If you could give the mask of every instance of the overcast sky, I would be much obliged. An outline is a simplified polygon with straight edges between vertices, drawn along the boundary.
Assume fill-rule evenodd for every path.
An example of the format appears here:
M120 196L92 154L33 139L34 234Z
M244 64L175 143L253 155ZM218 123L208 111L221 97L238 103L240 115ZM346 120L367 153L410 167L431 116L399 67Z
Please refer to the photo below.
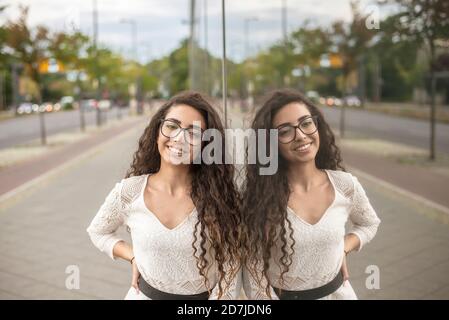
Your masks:
M97 0L99 16L99 42L126 55L130 55L132 51L131 25L120 23L120 19L131 19L137 22L138 55L141 61L162 56L177 47L182 39L188 36L189 0ZM282 0L226 0L227 38L228 55L237 60L241 60L244 55L244 22L246 18L256 17L258 21L252 21L249 25L249 55L281 39L282 35L281 18ZM44 24L54 31L61 30L77 26L86 34L92 35L92 10L94 0L65 1L57 0L0 0L0 5L10 5L0 19L3 23L6 19L17 17L19 4L30 6L29 21L31 25ZM339 19L350 21L350 0L287 0L287 23L289 32L308 20L320 25L328 25L333 21ZM201 0L196 0L199 45L204 46L204 5L207 1L208 23L208 48L214 55L219 56L221 52L221 0ZM361 0L361 10L371 10L373 0Z

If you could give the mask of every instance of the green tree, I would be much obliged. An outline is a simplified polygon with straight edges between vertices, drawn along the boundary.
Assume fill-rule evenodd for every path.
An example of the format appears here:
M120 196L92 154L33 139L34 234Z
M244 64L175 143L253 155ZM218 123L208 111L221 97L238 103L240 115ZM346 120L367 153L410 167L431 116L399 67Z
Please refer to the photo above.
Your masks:
M423 74L425 67L419 58L421 43L414 38L408 37L404 37L396 26L396 21L397 17L391 16L383 20L380 25L380 29L378 33L378 40L369 53L369 72L372 77L368 77L372 95L375 102L378 98L376 95L376 83L374 83L377 70L375 69L379 67L382 80L382 89L381 96L382 100L391 101L399 101L410 100L415 86L423 86Z
M320 27L310 27L308 20L289 37L293 47L293 59L295 64L294 68L299 75L293 78L292 85L300 88L304 91L311 90L315 90L324 86L325 86L332 81L325 81L332 78L327 70L322 70L320 66L320 57L324 54L330 52L331 42L329 33L324 29ZM323 71L327 73L323 78Z
M435 160L435 115L436 111L435 100L436 80L435 71L437 71L437 40L449 40L449 2L445 0L392 0L392 2L399 6L400 12L395 15L396 27L400 31L403 36L421 41L426 47L428 51L428 66L431 90L431 115L430 152L429 156L431 160Z
M6 39L5 43L13 52L12 57L13 55L14 60L22 64L24 72L24 74L32 79L36 85L38 89L35 93L35 99L42 100L41 89L41 75L39 71L39 65L44 59L48 58L49 31L45 27L40 25L32 29L30 29L27 22L29 8L21 6L20 9L21 13L17 21L7 21L5 26L6 34Z
M341 69L342 73L341 84L340 88L343 94L347 94L351 89L351 85L349 82L349 78L350 74L356 71L359 65L359 61L369 48L369 44L376 32L367 28L365 24L369 14L361 14L358 1L351 2L352 20L349 25L342 21L337 21L333 23L330 32L331 39L334 50L342 59L342 65Z
M0 25L0 109L6 109L11 96L10 91L10 87L9 85L11 76L9 67L11 58L8 53L4 51L5 47L6 37L6 28L2 25ZM6 8L6 5L0 5L0 16Z

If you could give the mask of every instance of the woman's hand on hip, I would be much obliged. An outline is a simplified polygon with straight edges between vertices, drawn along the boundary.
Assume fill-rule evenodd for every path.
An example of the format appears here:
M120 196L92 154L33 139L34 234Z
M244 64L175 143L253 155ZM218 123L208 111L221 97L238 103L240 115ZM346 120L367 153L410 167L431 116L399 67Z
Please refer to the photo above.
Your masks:
M135 257L132 261L132 280L131 285L134 289L135 288L136 291L139 295L139 291L138 282L140 277L140 273L137 267L137 262L136 264Z

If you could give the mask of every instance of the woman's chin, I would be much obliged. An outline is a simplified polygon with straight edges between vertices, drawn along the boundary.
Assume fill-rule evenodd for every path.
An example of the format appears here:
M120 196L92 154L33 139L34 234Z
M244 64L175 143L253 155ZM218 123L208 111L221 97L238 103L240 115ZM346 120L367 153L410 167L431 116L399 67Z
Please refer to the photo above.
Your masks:
M299 155L295 154L291 159L293 160L290 162L298 164L305 164L310 162L314 162L315 160L315 156L312 154L303 155Z
M165 154L162 158L164 162L165 162L168 164L177 166L186 165L190 165L191 163L190 157L186 155L181 155L181 156L169 154Z

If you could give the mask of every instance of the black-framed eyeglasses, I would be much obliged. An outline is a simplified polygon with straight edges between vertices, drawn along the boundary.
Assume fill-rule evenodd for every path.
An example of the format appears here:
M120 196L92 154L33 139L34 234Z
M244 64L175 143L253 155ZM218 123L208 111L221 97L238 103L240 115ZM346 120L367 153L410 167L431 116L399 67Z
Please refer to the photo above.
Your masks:
M194 127L183 128L176 122L170 119L162 119L160 128L162 135L168 138L173 139L178 136L180 132L184 131L184 137L185 141L191 145L200 145L202 138L202 129L198 127L194 126Z
M279 142L286 144L296 139L297 130L295 129L299 129L303 134L307 135L311 135L315 133L318 129L318 116L310 116L301 120L296 126L288 124L280 125L282 126L277 127L278 131L278 138Z

